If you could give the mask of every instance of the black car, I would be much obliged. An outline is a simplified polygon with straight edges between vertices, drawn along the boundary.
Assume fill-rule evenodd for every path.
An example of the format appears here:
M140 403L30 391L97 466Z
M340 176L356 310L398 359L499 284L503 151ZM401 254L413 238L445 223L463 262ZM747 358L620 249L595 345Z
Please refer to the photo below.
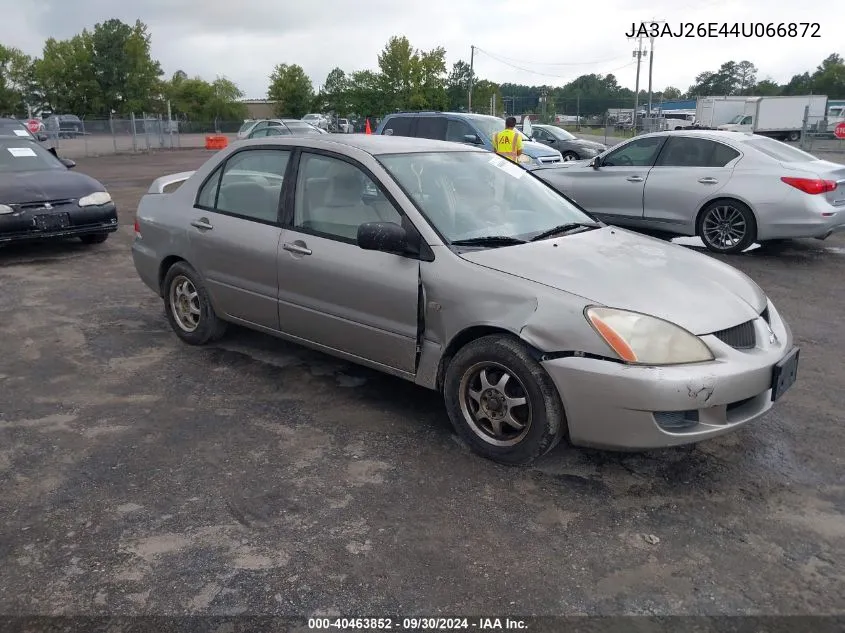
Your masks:
M562 155L563 161L569 161L591 159L608 148L607 146L596 142L578 138L567 131L555 125L532 124L532 130L531 139L560 151ZM522 130L522 125L518 125L518 129Z
M84 134L84 125L82 121L78 116L69 114L55 115L48 116L44 121L45 127L49 134L54 137L65 138L75 138Z
M76 165L73 161L57 157L54 150L48 150L32 139L0 136L0 246L4 243L51 238L79 237L85 244L103 243L118 227L116 206L102 184L87 175L70 171Z

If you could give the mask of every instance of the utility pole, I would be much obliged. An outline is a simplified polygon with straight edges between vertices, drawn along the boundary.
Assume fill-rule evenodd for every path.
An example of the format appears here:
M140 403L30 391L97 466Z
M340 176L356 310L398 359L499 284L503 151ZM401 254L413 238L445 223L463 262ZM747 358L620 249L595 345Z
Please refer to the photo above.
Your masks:
M576 92L576 129L580 130L580 88Z
M636 135L637 125L637 120L639 100L639 92L640 74L641 60L643 55L642 46L642 34L638 38L638 50L633 51L633 55L637 60L636 80L635 87L635 101L632 122L632 130L635 136Z
M474 74L474 45L471 45L470 77L469 79L468 98L468 112L471 113L472 111L472 93Z
M653 53L655 37L650 37L649 58L648 90L648 116L652 117L652 100L653 96L652 89L652 83L653 65L654 53Z

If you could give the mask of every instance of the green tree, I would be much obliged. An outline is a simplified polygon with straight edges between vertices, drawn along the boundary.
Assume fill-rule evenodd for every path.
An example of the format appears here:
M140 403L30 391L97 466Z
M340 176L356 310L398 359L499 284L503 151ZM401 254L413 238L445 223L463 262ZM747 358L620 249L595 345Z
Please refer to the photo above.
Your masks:
M390 99L382 90L382 79L378 73L368 70L353 72L350 77L348 96L351 111L362 116L381 116L391 110Z
M803 95L808 94L813 90L812 79L808 71L806 73L793 75L789 82L782 88L782 94L787 96L792 95Z
M775 82L769 79L759 81L754 87L752 93L756 96L779 96L781 93L782 87Z
M320 96L322 107L317 108L321 110L325 109L343 115L348 114L349 106L348 99L349 81L344 71L338 67L334 67L328 74Z
M0 43L0 114L27 115L27 106L40 107L41 98L35 81L33 60L27 55L18 49L4 46Z
M681 90L675 87L669 86L663 90L660 94L663 101L679 100L684 96Z
M845 96L845 64L841 56L834 53L826 58L812 75L812 88L814 93L827 95L828 97L835 98Z
M465 111L467 107L469 84L473 74L469 65L461 59L454 63L445 83L448 101L448 106L450 110L459 111Z
M158 79L163 75L159 62L151 58L151 37L145 24L138 19L132 27L117 19L111 19L105 22L96 24L91 35L92 51L92 62L95 74L103 99L106 112L115 112L125 115L131 112L141 112L153 109Z
M475 80L473 88L473 110L480 113L489 114L491 99L495 94L496 102L496 109L495 114L502 112L504 108L502 97L498 84L485 79Z
M389 101L389 109L408 109L411 96L412 79L415 63L415 54L407 37L392 36L388 41L383 50L378 56L378 65L381 72L380 77L380 83Z
M268 98L276 102L275 108L277 116L287 116L299 118L307 114L314 98L313 84L302 67L296 64L278 64L270 76L270 85L268 91Z
M81 33L67 40L57 40L53 38L46 40L41 59L35 62L34 71L35 77L43 93L45 102L52 111L58 113L72 113L82 116L100 115L104 112L105 105L93 62L93 43L91 33L84 29Z

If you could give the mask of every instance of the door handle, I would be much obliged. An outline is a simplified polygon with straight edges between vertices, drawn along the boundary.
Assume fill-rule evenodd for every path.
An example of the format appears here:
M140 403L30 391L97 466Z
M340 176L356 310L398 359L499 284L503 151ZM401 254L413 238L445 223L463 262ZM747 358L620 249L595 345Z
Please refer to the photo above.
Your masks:
M191 225L199 229L204 230L209 230L213 229L213 225L205 218L201 218L198 220L191 221Z
M702 184L717 184L718 180L714 178L710 177L699 178L698 182Z
M643 182L643 178L639 176L631 176L626 179L630 182Z
M311 255L312 251L303 244L302 245L294 243L283 243L283 249L293 253L304 255Z

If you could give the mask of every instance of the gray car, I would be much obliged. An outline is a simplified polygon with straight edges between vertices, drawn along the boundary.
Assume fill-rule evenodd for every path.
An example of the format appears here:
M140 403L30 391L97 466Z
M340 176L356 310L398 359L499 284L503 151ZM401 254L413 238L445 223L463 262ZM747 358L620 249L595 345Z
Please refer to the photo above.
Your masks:
M578 138L567 131L555 125L532 124L531 140L544 144L561 152L563 161L568 162L593 158L607 149L605 144ZM516 126L522 131L522 125Z
M795 238L826 238L834 232L845 230L845 166L820 159L784 143L766 137L736 132L685 130L644 134L616 146L590 161L576 161L550 169L537 169L535 174L603 220L616 225L660 231L670 235L699 236L709 250L720 253L738 253L757 242Z
M374 135L334 135L330 137L287 137L235 142L195 171L157 179L140 202L132 251L138 275L163 301L172 329L186 344L201 345L221 337L230 322L268 333L440 391L457 434L477 453L504 463L523 464L550 450L565 436L571 444L630 450L685 444L724 434L766 413L796 379L798 356L789 326L753 280L724 263L676 245L604 225L524 169L481 148L443 141Z
M297 119L266 119L254 121L250 127L244 124L238 134L237 139L246 139L261 138L271 136L304 135L316 135L327 134L327 132L308 123Z

